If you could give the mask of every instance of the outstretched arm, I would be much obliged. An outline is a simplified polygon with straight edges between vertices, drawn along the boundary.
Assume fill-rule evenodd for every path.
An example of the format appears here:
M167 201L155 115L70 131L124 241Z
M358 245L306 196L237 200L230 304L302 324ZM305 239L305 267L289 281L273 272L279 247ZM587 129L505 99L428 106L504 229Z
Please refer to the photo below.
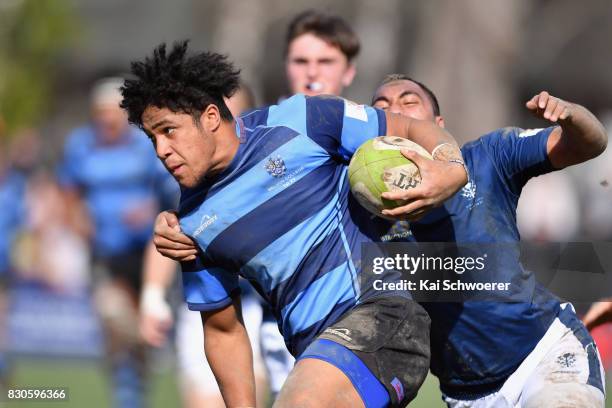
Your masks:
M542 91L527 102L526 107L537 117L560 125L550 135L547 142L547 151L550 161L554 168L559 169L586 161L600 155L606 148L608 139L605 129L599 120L588 110L580 105L569 102L553 96L546 91Z
M204 346L206 355L211 368L215 376L227 407L255 407L255 386L252 350L244 324L242 320L240 301L236 296L231 304L222 309L209 312L201 312L204 329Z

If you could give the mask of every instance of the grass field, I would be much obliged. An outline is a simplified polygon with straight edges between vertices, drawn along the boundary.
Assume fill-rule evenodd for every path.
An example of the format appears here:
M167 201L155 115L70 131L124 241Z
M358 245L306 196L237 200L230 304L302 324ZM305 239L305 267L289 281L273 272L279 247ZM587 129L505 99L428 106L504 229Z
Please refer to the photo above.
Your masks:
M43 403L39 401L28 401L0 403L0 405L9 408L41 408L51 407L56 408L73 407L102 408L111 407L111 401L109 383L103 374L99 363L88 361L59 362L58 360L45 360L21 359L15 362L12 383L12 387L68 387L69 401L63 402ZM169 368L152 374L148 395L148 407L159 408L180 407L180 401L173 369ZM418 397L410 406L420 408L445 408L440 398L437 381L434 377L429 376L425 384L420 391ZM609 400L605 407L612 408L612 404Z

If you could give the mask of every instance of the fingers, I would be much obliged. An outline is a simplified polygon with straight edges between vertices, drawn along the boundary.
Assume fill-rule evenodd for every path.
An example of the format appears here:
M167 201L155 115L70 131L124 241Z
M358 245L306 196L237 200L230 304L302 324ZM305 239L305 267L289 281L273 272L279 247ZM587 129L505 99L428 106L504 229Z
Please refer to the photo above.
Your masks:
M153 240L156 246L165 246L174 249L183 249L194 248L196 247L193 241L189 237L182 233L168 228L163 229L155 230L154 236Z
M166 212L162 212L167 223L170 227L179 227L179 220L177 215L176 212L172 211L164 211Z
M554 123L559 121L568 119L571 115L571 103L550 95L547 91L543 91L530 99L526 104L527 109L533 112L537 117L548 120Z
M192 261L196 259L198 254L197 250L181 250L173 249L165 247L159 247L157 249L159 253L166 257L176 261L181 262Z
M381 197L388 200L405 201L413 201L418 200L425 199L429 198L430 194L429 189L421 185L417 186L417 187L405 190L400 190L385 192L381 194Z
M176 212L172 211L164 211L160 213L156 216L155 224L156 228L159 226L167 226L173 228L179 226L179 221Z
M532 111L536 111L538 108L538 101L539 95L536 95L530 99L526 104L527 109L531 110Z
M559 99L557 98L551 97L553 98L548 98L548 100L545 106L543 107L544 111L543 115L544 119L550 120L553 113L557 107L559 103ZM540 107L541 103L539 103Z
M153 241L158 252L164 256L177 261L190 261L196 259L199 250L189 238L187 242L178 242L173 239L169 239L165 237L156 235L153 240Z
M140 325L140 333L143 340L152 347L160 347L164 345L167 339L167 333L171 325L171 321L161 320L151 316L143 316Z
M395 217L399 219L406 219L410 221L416 221L424 216L427 212L433 208L434 205L428 204L426 200L418 200L405 205L401 206L391 209L386 209L382 211L382 215L388 216Z

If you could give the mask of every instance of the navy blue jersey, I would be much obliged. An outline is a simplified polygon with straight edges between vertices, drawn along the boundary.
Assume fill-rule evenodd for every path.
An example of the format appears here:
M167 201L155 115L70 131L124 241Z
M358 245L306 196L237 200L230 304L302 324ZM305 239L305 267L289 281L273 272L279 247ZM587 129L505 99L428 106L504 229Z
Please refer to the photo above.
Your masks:
M431 370L440 380L443 392L463 386L495 385L512 373L535 346L551 324L559 310L559 303L555 297L536 283L533 275L524 270L519 260L518 242L520 238L516 222L516 208L522 188L529 179L553 170L546 152L547 138L554 128L526 131L516 128L505 128L497 130L463 146L462 153L470 174L469 183L442 206L410 226L415 240L422 242L493 243L509 243L508 250L503 252L503 267L490 273L491 281L512 282L521 292L521 299L531 299L530 303L477 302L453 303L423 303L432 320L431 337Z
M298 356L314 337L350 309L370 295L358 282L361 271L360 243L376 241L389 227L389 223L372 216L353 199L349 191L347 168L352 153L367 139L386 133L385 112L333 97L309 97L296 95L277 105L254 111L237 120L237 131L241 140L237 153L228 167L212 180L182 194L179 214L181 230L196 241L203 253L196 263L183 266L184 294L190 310L212 310L227 306L238 289L238 275L248 279L272 308L290 352Z

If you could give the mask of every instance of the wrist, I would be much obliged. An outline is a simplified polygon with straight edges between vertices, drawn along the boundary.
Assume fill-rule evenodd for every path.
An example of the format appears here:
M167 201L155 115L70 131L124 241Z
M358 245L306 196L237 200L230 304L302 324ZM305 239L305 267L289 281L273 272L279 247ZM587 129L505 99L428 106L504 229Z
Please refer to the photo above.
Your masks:
M165 298L165 290L162 286L151 284L146 284L142 290L140 300L140 308L141 312L161 318L170 318L171 314L170 307Z
M455 165L462 168L464 173L464 185L469 179L469 172L459 148L457 145L450 143L442 143L434 148L432 152L432 159L439 161L444 161Z

